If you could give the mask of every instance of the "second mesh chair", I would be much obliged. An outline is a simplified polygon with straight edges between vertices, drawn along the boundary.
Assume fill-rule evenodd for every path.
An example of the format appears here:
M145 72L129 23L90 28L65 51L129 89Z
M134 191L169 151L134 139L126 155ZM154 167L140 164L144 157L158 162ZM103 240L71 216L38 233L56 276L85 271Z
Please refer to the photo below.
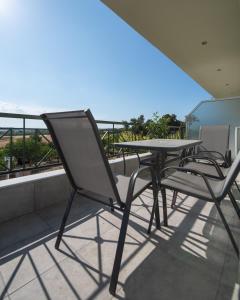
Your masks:
M166 197L165 189L170 189L177 192L180 192L188 196L190 196L209 202L213 202L215 205L225 228L227 232L238 257L239 257L239 249L236 241L224 216L220 205L223 199L228 195L230 196L230 190L233 183L236 179L239 173L240 169L240 151L232 164L227 175L224 179L212 179L204 175L203 173L196 169L192 169L184 167L168 167L162 170L160 175L164 175L160 183L160 188L164 191L163 196ZM240 220L240 210L234 198L230 197L234 208ZM170 169L171 174L167 174Z
M200 127L199 134L199 139L203 141L202 142L197 148L197 154L200 154L207 157L215 159L220 164L226 167L230 166L231 164L231 151L229 148L229 144L230 126L227 124L223 125L204 125Z
M224 178L227 174L229 170L231 163L231 152L229 149L229 145L230 125L204 125L200 127L199 134L199 139L203 141L196 149L196 154L189 156L185 157L180 163L180 165L190 169L196 169L200 171L209 177L216 178ZM177 193L178 192L174 192L172 203L172 209L176 203ZM216 170L216 163L219 166ZM238 189L238 185L236 184L236 185Z

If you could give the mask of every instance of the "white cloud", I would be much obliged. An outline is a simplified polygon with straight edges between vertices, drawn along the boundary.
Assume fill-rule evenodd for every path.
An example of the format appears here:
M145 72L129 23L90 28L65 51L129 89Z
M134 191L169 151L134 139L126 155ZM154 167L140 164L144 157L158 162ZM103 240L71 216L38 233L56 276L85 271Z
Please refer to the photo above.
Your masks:
M0 100L0 113L13 113L18 114L35 115L39 115L45 112L50 112L63 111L63 109L48 107L44 107L36 105L25 105L27 104L20 105L12 101L6 101ZM4 117L0 117L0 127L8 128L9 127L21 128L22 126L22 122L23 122L21 118L19 119ZM26 127L29 128L41 128L45 127L43 122L39 120L28 120L27 118L26 123Z
M20 105L13 101L9 101L1 100L0 98L0 113L11 113L29 115L40 115L43 113L47 112L51 112L66 111L66 108L47 107L35 105L28 105L24 104ZM3 117L0 116L0 127L22 127L22 119L17 119L13 118ZM36 128L44 126L43 122L38 120L26 120L26 126L29 127L36 127ZM95 118L99 120L107 120L110 119L103 115L95 115L94 113ZM99 125L100 128L112 127L110 125ZM81 109L83 109L82 106Z
M4 101L0 100L0 112L9 113L26 114L39 115L45 112L61 111L62 109L57 108L45 107L34 105L20 105L16 103L9 101Z

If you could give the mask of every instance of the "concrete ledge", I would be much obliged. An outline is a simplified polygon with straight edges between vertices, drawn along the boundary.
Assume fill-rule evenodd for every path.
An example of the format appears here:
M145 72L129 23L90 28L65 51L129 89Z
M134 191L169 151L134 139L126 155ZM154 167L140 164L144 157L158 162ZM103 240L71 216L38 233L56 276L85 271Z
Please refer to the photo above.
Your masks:
M10 179L0 181L0 223L41 209L62 201L66 201L71 190L70 184L64 170L62 169L52 171ZM129 176L138 166L138 161L136 155L126 157L126 172ZM109 161L111 168L114 173L123 174L123 158L119 158ZM141 156L143 157L150 154L142 154Z

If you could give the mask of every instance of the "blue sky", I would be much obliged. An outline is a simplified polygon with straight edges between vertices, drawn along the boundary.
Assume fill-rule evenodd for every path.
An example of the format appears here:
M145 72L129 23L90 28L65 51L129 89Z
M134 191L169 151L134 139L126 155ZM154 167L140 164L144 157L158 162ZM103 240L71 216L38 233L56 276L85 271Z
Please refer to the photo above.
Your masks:
M160 114L175 113L181 120L199 101L211 98L211 96L157 49L131 28L99 0L0 0L0 111L32 113L40 113L44 111L66 110L90 108L97 119L116 120L128 120L143 113L148 119L157 110Z

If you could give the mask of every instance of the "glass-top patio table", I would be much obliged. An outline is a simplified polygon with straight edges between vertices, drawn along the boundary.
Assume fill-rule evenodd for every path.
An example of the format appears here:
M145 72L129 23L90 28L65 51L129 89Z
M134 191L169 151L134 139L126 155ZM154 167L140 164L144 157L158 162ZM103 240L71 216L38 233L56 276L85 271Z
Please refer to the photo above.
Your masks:
M185 140L175 139L152 139L150 140L142 140L138 141L126 142L114 143L115 146L121 148L126 148L135 150L142 150L153 151L153 155L155 156L154 163L152 166L157 176L157 180L159 185L160 179L160 174L161 170L165 167L165 164L168 152L173 152L191 148L197 146L203 142L200 140L191 140L183 139ZM167 207L165 191L161 190L163 203L163 208L164 226L168 226L167 217Z

